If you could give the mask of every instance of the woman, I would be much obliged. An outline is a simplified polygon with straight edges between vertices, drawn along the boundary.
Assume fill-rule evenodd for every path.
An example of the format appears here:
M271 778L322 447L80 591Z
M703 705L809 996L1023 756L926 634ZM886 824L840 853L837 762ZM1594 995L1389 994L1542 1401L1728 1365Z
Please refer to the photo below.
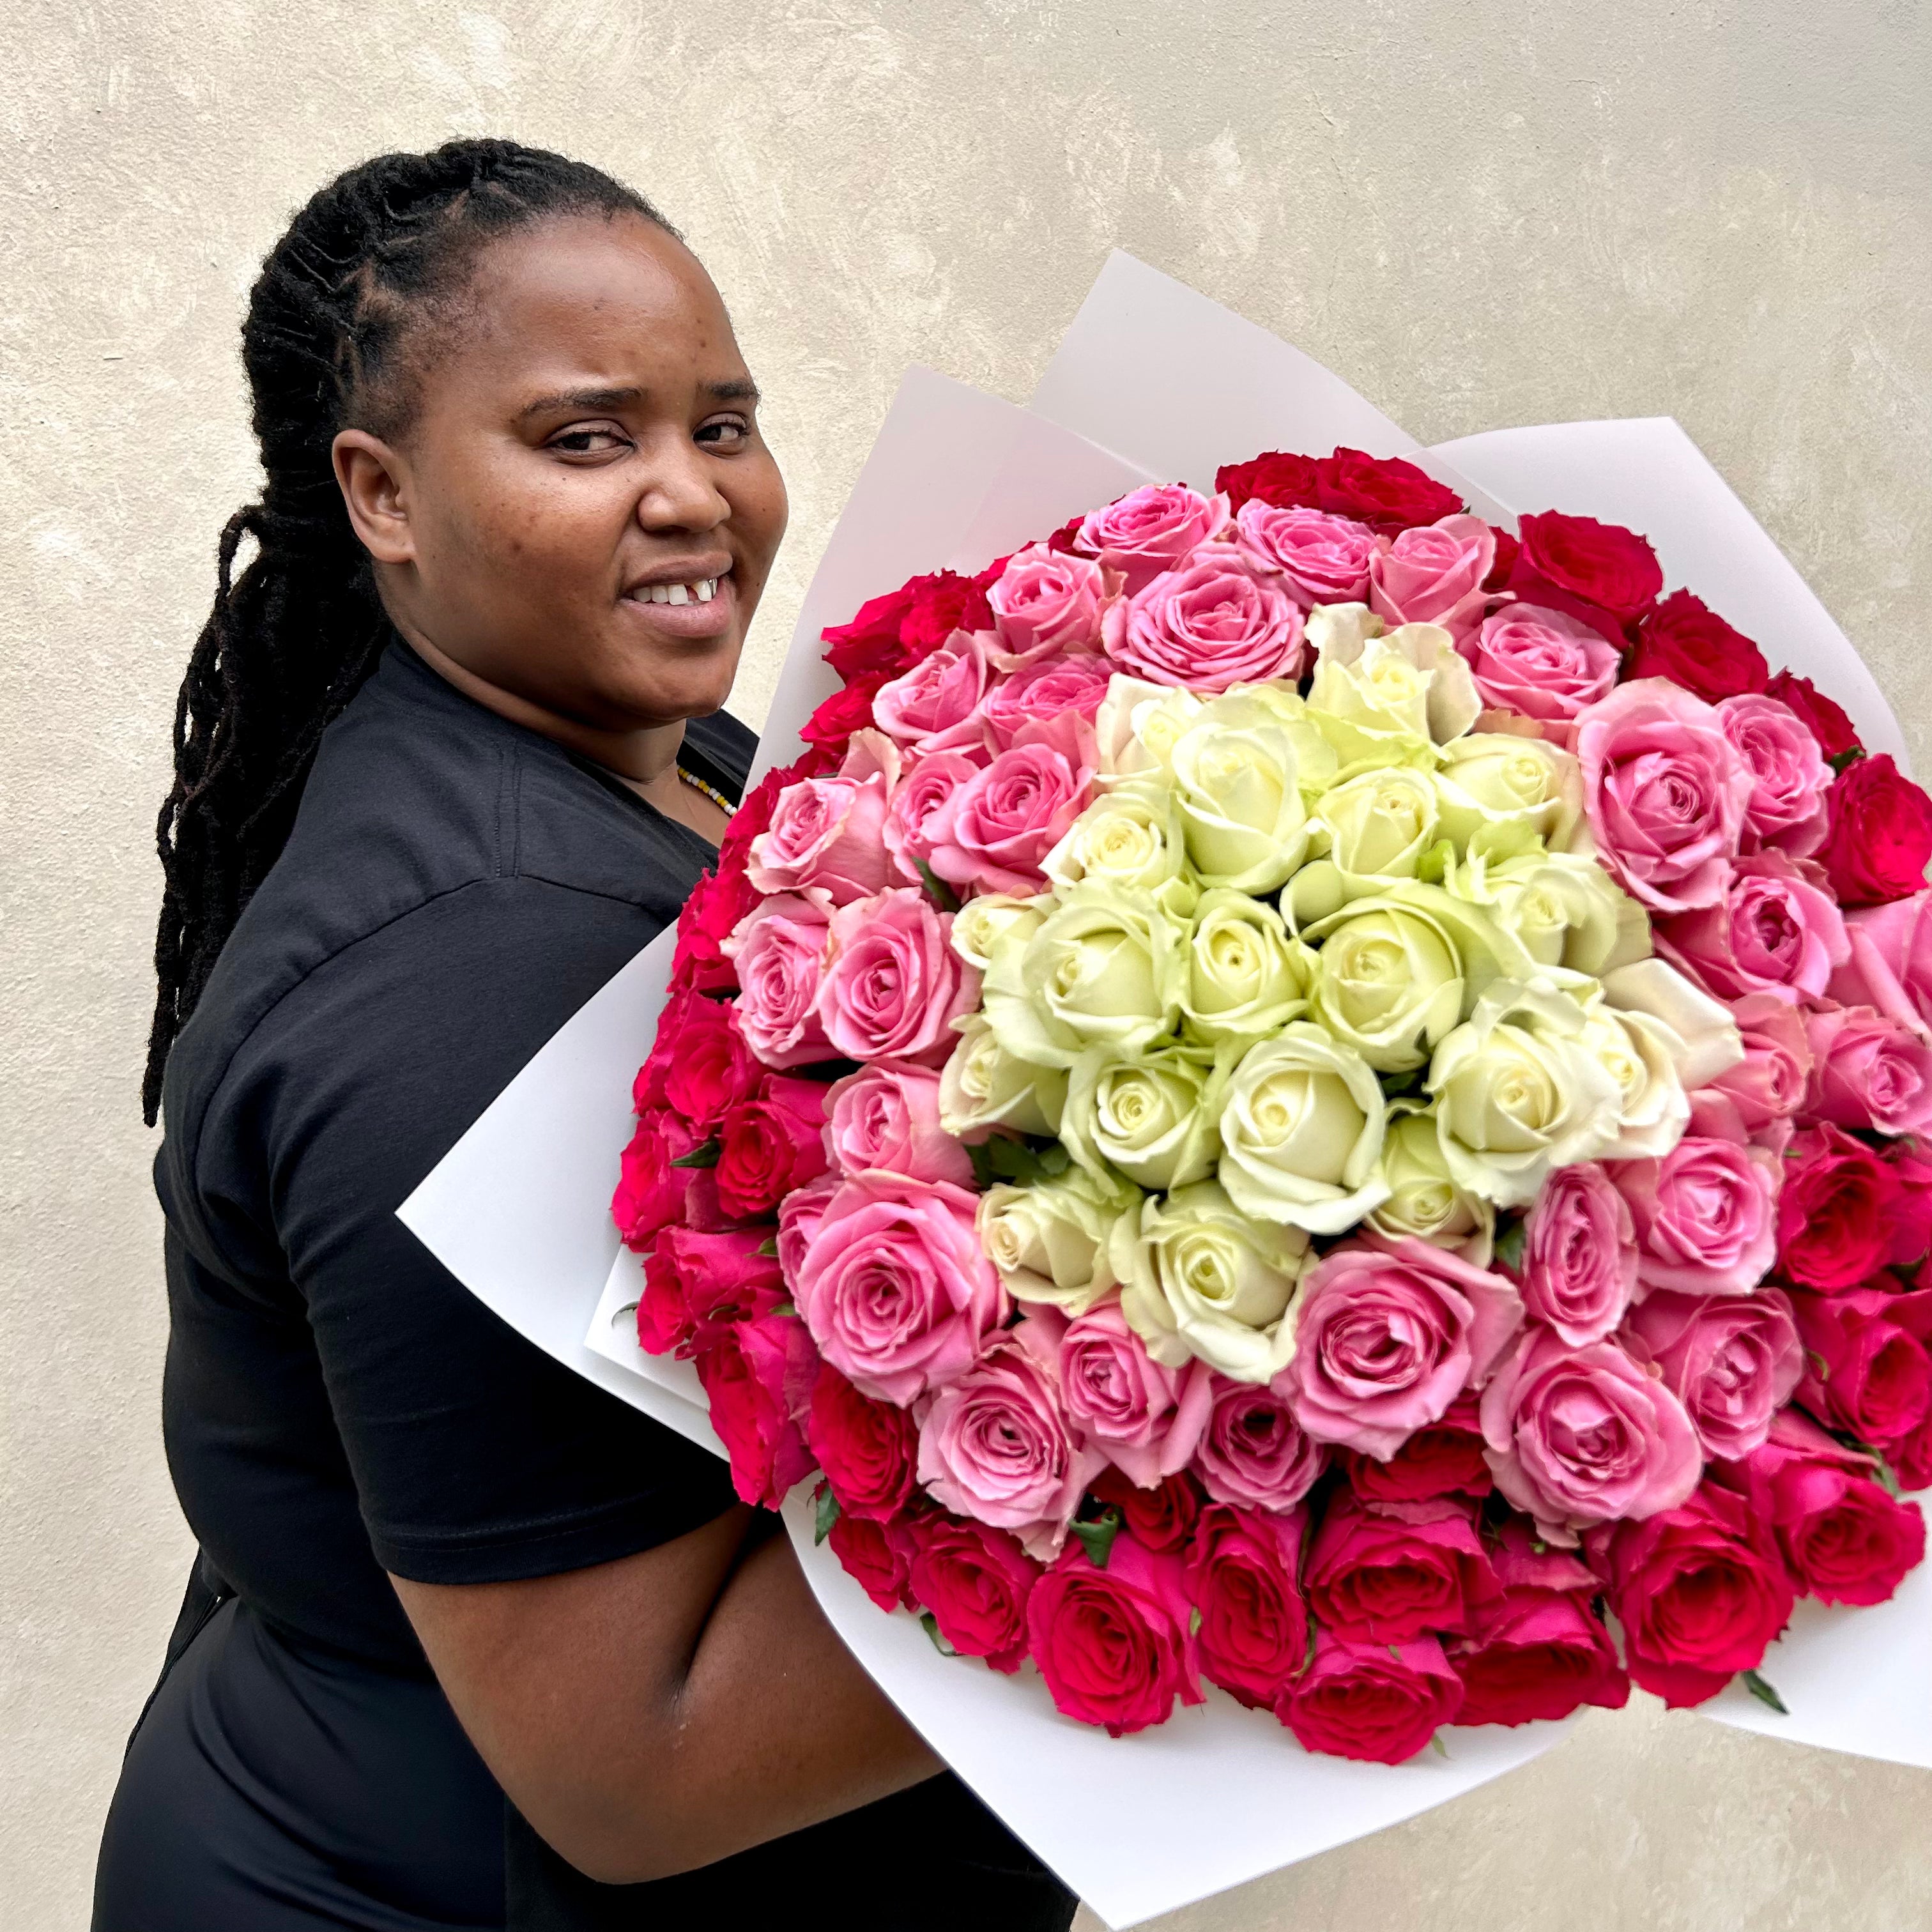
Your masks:
M166 1126L158 1162L172 1314L164 1412L172 1473L202 1551L160 1683L131 1741L96 1882L100 1932L698 1924L821 1906L844 1927L1066 1926L1073 1901L948 1774L863 1675L820 1617L784 1538L732 1498L723 1465L573 1376L505 1328L418 1245L393 1211L524 1060L674 913L713 854L754 741L721 710L786 518L783 484L756 428L756 394L716 290L674 233L640 197L593 170L501 141L470 141L358 166L315 196L267 259L243 332L266 487L223 534L219 595L183 685L160 847L166 874L146 1106Z

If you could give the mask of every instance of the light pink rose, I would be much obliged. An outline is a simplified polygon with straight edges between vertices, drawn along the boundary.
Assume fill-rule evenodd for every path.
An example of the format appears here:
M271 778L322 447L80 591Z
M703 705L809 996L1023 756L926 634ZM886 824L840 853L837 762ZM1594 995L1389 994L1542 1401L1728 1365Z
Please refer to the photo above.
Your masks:
M1844 916L1815 866L1768 848L1738 860L1720 898L1714 904L1658 922L1654 932L1659 952L1721 1000L1764 992L1793 1003L1822 996L1834 971L1847 961L1850 950Z
M1582 769L1586 812L1606 867L1645 907L1665 914L1717 904L1729 880L1754 782L1713 707L1664 679L1645 679L1624 683L1578 714L1576 750Z
M826 912L800 896L784 894L763 901L735 927L723 949L735 964L742 991L736 1010L741 1035L751 1051L766 1066L782 1068L837 1057L818 1021L818 1005L830 938Z
M875 730L863 730L854 734L838 774L799 780L779 793L767 829L752 840L746 869L750 884L761 893L797 892L830 908L868 896L884 888L895 871L881 835L899 767L898 754L890 740Z
M1781 1176L1778 1160L1765 1150L1726 1140L1686 1137L1662 1158L1615 1162L1607 1169L1630 1209L1636 1239L1639 1281L1645 1289L1662 1288L1693 1294L1745 1294L1754 1290L1772 1264L1778 1244L1776 1204Z
M1690 1091L1691 1114L1688 1133L1766 1147L1780 1154L1790 1136L1791 1120L1804 1102L1813 1058L1803 1014L1788 1002L1768 994L1753 994L1731 1004L1731 1016L1738 1028L1745 1058L1712 1082Z
M778 1231L775 1240L779 1268L785 1282L794 1288L803 1267L806 1253L830 1202L843 1184L844 1176L835 1170L823 1174L784 1197L777 1210Z
M962 752L937 750L915 758L895 790L881 830L882 841L900 879L909 884L919 882L918 860L929 859L933 844L929 830L934 813L956 789L982 768L980 760Z
M1681 1402L1612 1340L1574 1349L1549 1328L1530 1328L1497 1370L1484 1394L1480 1408L1488 1460L1502 1496L1533 1517L1550 1540L1574 1541L1573 1532L1600 1522L1642 1519L1681 1504L1697 1486L1702 1462L1699 1438Z
M1308 1493L1328 1463L1328 1450L1303 1430L1281 1386L1237 1382L1210 1371L1211 1406L1195 1454L1194 1467L1204 1487L1216 1501L1281 1513L1292 1509Z
M873 716L879 728L902 743L920 750L950 748L954 738L979 736L978 712L992 676L988 654L992 634L954 632L944 645L879 689L873 698Z
M1388 1461L1414 1430L1438 1420L1466 1387L1480 1388L1524 1316L1519 1292L1507 1279L1411 1236L1390 1244L1353 1241L1334 1249L1305 1276L1299 1295L1296 1352L1275 1383L1307 1435Z
M1124 574L1124 589L1130 596L1201 544L1215 538L1229 522L1229 507L1225 495L1210 499L1184 485L1144 486L1084 518L1076 539L1079 548Z
M934 811L924 828L932 869L939 878L974 890L1030 897L1046 888L1040 862L1069 830L1093 795L1094 772L1090 752L1082 763L1078 748L1071 753L1043 739L1052 727L1033 725L1022 734L1024 740L998 754L989 765L956 788Z
M1012 673L1047 658L1076 652L1098 652L1101 613L1111 594L1106 572L1089 558L1052 550L1037 543L1014 554L988 594L999 643L991 655L996 669Z
M1141 1488L1150 1487L1186 1466L1196 1450L1212 1399L1208 1366L1196 1360L1178 1370L1154 1362L1141 1339L1128 1325L1117 1300L1095 1306L1066 1325L1061 1342L1058 1367L1068 1414L1096 1449Z
M912 1180L946 1181L964 1188L973 1185L971 1163L964 1147L940 1126L939 1074L928 1068L880 1060L833 1083L826 1095L825 1146L829 1158L848 1174L872 1170L890 1172Z
M922 892L913 888L894 888L838 909L830 921L830 952L819 988L817 1011L826 1037L840 1056L863 1062L887 1058L936 1066L948 1058L958 1039L950 1022L978 1005L980 974L954 955L949 942L950 916L937 910Z
M1568 1344L1577 1347L1598 1340L1616 1328L1637 1290L1638 1258L1630 1208L1604 1169L1593 1162L1558 1168L1552 1173L1526 1218L1520 1292L1529 1317L1546 1323Z
M1463 648L1480 695L1486 705L1513 710L1542 722L1566 722L1611 692L1621 663L1619 651L1596 628L1562 611L1526 603L1511 602L1487 616Z
M1370 562L1370 608L1392 626L1414 622L1438 623L1460 640L1474 628L1486 600L1483 585L1495 561L1496 532L1482 518L1454 514L1430 525L1406 529Z
M1028 725L1048 723L1070 713L1092 722L1106 694L1113 668L1105 658L1084 656L1042 661L999 682L989 692L982 712L987 733L994 749L1009 747Z
M1798 858L1810 855L1824 843L1829 826L1826 796L1834 776L1810 728L1788 706L1766 694L1751 693L1725 698L1716 706L1724 730L1753 776L1754 788L1746 808L1742 849L1748 853L1760 845L1775 847Z
M966 1373L1009 1312L1008 1298L980 1246L974 1225L976 1196L944 1183L917 1182L871 1172L844 1180L818 1212L796 1267L785 1270L797 1308L825 1359L865 1394L899 1406Z
M1202 545L1184 562L1106 614L1106 634L1108 654L1121 668L1149 682L1218 693L1232 684L1299 675L1305 652L1302 613L1278 575L1258 573L1232 544Z
M1655 1361L1666 1387L1685 1407L1708 1458L1730 1461L1746 1456L1767 1439L1774 1413L1791 1399L1803 1372L1804 1354L1789 1300L1780 1289L1768 1287L1747 1297L1701 1297L1658 1291L1630 1312L1624 1339L1636 1360Z
M1805 1108L1807 1115L1851 1130L1896 1136L1932 1132L1932 1048L1916 1034L1866 1006L1810 1012L1805 1022L1814 1060Z
M1016 1533L1029 1555L1047 1562L1058 1554L1088 1482L1105 1464L1102 1455L1082 1444L1068 1418L1060 1382L1058 1322L1034 1316L990 1346L973 1367L933 1394L920 1422L917 1477L934 1499L957 1514Z
M1850 951L1846 964L1834 974L1829 990L1832 998L1846 1006L1868 1005L1929 1038L1932 1038L1932 890L1880 906L1852 910L1846 919Z
M1279 508L1253 497L1237 514L1237 544L1251 566L1260 572L1279 573L1286 581L1291 593L1305 611L1318 604L1366 602L1371 562L1384 545L1373 530L1352 519L1304 507Z

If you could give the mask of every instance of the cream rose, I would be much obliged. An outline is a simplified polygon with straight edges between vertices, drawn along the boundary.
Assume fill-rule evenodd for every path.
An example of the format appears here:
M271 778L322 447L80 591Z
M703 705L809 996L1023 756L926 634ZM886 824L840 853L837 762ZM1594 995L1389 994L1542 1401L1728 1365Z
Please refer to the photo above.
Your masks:
M1648 958L1618 967L1602 975L1604 996L1609 1004L1626 1013L1644 1013L1666 1030L1680 1081L1687 1090L1708 1084L1743 1060L1746 1055L1742 1036L1732 1011L1661 959Z
M1221 1116L1220 1184L1241 1211L1256 1218L1300 1226L1313 1234L1335 1234L1352 1226L1388 1196L1380 1162L1387 1112L1379 1084L1366 1061L1318 1025L1297 1021L1246 1054L1230 1079Z
M1190 912L1198 890L1189 874L1178 802L1167 784L1156 777L1125 780L1091 802L1041 862L1046 877L1064 890L1084 881L1148 893L1178 916Z
M1307 634L1318 656L1307 699L1310 714L1338 754L1346 774L1353 767L1397 764L1432 766L1436 749L1471 730L1482 707L1470 672L1447 631L1433 624L1410 624L1384 634L1380 621L1361 605L1317 607L1308 620Z
M1676 1036L1663 1023L1641 1012L1623 1012L1606 1004L1600 984L1590 982L1570 991L1585 1014L1584 1042L1616 1081L1620 1096L1620 1122L1616 1138L1600 1150L1600 1158L1612 1160L1661 1158L1681 1139L1690 1115L1690 1106L1676 1066Z
M952 917L949 937L953 951L968 963L984 972L994 955L1009 938L1022 943L1042 924L1053 902L1050 897L1019 898L997 892L979 895L968 900Z
M1415 878L1419 862L1438 836L1435 789L1428 775L1409 766L1394 766L1364 772L1324 794L1316 810L1318 833L1327 838L1328 858L1355 891L1374 890L1378 884Z
M1252 699L1224 698L1204 706L1174 742L1171 760L1187 854L1204 886L1228 887L1251 892L1270 892L1283 884L1301 862L1307 848L1307 820L1292 740L1266 706Z
M1409 1234L1457 1252L1476 1266L1487 1268L1492 1258L1495 1216L1491 1204L1454 1183L1442 1149L1434 1112L1412 1102L1396 1101L1390 1108L1382 1159L1389 1197L1367 1216L1367 1226L1394 1240Z
M1103 1182L1076 1167L1025 1187L997 1184L979 1197L975 1220L981 1245L1009 1293L1018 1300L1054 1304L1072 1316L1084 1312L1117 1287L1111 1240L1115 1223L1124 1216L1137 1225L1140 1191L1115 1180Z
M946 1133L965 1142L980 1142L1001 1127L1038 1136L1058 1133L1067 1087L1065 1070L1028 1062L1006 1052L982 1015L968 1015L956 1024L962 1038L941 1070L939 1094L940 1125Z
M1535 964L1598 976L1619 965L1648 956L1652 946L1648 916L1593 859L1577 854L1531 850L1492 865L1478 856L1451 868L1444 884L1454 894L1484 906L1495 923L1514 936Z
M1185 983L1180 1001L1184 1029L1192 1039L1211 1045L1224 1041L1252 1041L1274 1032L1304 1010L1313 957L1306 946L1291 936L1279 911L1265 902L1232 890L1216 889L1203 894L1197 906L1186 949Z
M1443 765L1434 775L1441 830L1461 848L1501 860L1541 845L1553 851L1566 850L1583 823L1581 770L1573 755L1540 739L1496 732L1463 737L1442 748Z
M1208 1180L1143 1202L1138 1217L1124 1216L1113 1225L1112 1265L1121 1284L1121 1310L1156 1362L1175 1369L1196 1356L1235 1381L1262 1384L1280 1372L1294 1352L1294 1333L1289 1312L1307 1256L1308 1234L1298 1228L1256 1222L1241 1214L1220 1185Z
M1096 770L1108 778L1166 775L1169 770L1173 742L1204 707L1203 702L1183 688L1164 686L1116 673L1109 681L1107 693L1096 714Z
M1173 1046L1124 1058L1106 1048L1090 1048L1077 1058L1070 1070L1059 1135L1070 1155L1096 1178L1106 1180L1114 1169L1147 1189L1168 1190L1205 1179L1213 1171L1220 1150L1219 1120L1232 1053Z

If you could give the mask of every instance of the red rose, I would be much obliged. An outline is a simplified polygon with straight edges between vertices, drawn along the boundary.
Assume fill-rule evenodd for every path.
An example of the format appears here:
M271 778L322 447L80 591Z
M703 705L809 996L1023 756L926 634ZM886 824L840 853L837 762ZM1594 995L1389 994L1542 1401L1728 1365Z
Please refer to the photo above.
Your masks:
M822 634L825 662L848 684L856 680L890 677L914 662L902 640L902 626L913 601L914 580L897 590L867 601L847 624L827 628Z
M1200 1618L1196 1637L1202 1672L1249 1708L1271 1708L1306 1658L1309 1618L1295 1580L1305 1517L1298 1510L1286 1515L1216 1503L1204 1510L1186 1560L1187 1589Z
M1891 1263L1894 1267L1912 1267L1924 1258L1932 1244L1932 1161L1922 1144L1909 1136L1886 1142L1882 1150L1886 1167L1897 1184Z
M886 1524L840 1513L826 1536L828 1544L846 1572L856 1581L879 1609L888 1612L899 1607L915 1607L908 1588L912 1545L907 1530L901 1523Z
M1475 1396L1466 1393L1457 1398L1439 1421L1413 1432L1386 1462L1349 1450L1341 1456L1354 1493L1382 1515L1407 1520L1413 1507L1450 1495L1477 1499L1490 1493L1494 1480L1485 1456Z
M820 704L800 730L804 741L828 760L842 758L854 733L873 723L874 698L885 680L870 678L848 684Z
M805 1324L794 1316L767 1313L718 1327L710 1345L698 1348L693 1362L708 1398L711 1423L728 1450L734 1490L746 1503L776 1510L792 1486L812 1471L814 1463L796 1418L807 1400L818 1360Z
M1712 704L1731 696L1763 692L1768 680L1768 668L1760 648L1687 590L1677 590L1644 614L1639 625L1636 646L1624 674L1630 678L1666 678Z
M1222 466L1216 472L1216 490L1228 496L1231 510L1238 512L1246 502L1256 499L1275 507L1319 506L1319 472L1316 459L1288 452L1266 452L1245 463Z
M912 578L897 590L867 602L848 624L830 628L823 633L826 661L848 684L869 679L878 682L897 675L930 653L954 630L990 628L991 614L984 592L998 573L997 566L976 578L962 578L950 570Z
M1622 526L1552 512L1522 517L1518 523L1521 550L1510 587L1523 591L1526 572L1562 593L1604 610L1620 623L1627 625L1657 598L1663 587L1663 574L1652 546L1643 537Z
M1790 1296L1804 1353L1804 1372L1796 1399L1823 1422L1882 1449L1912 1434L1932 1413L1932 1360L1925 1346L1932 1338L1932 1289L1902 1292L1894 1277L1880 1274L1864 1286L1825 1296L1796 1292Z
M1124 1531L1114 1538L1104 1570L1095 1566L1073 1542L1035 1585L1028 1605L1029 1648L1059 1711L1078 1721L1102 1724L1115 1738L1166 1720L1178 1694L1186 1705L1202 1702L1180 1559L1150 1552Z
M1909 896L1924 886L1928 861L1932 860L1932 800L1921 788L1898 772L1891 757L1883 754L1856 759L1842 771L1826 794L1829 826L1825 844L1816 855L1841 905L1876 905Z
M1398 1647L1352 1641L1322 1630L1308 1668L1291 1683L1276 1707L1276 1714L1307 1750L1390 1765L1404 1762L1424 1748L1441 1726L1456 1720L1463 1699L1462 1685L1436 1640L1426 1638Z
M723 955L722 943L760 900L740 868L709 874L700 879L680 913L670 983L673 990L690 989L706 992L736 991L739 984L735 966Z
M1772 1521L1792 1573L1803 1590L1826 1602L1866 1606L1887 1600L1924 1555L1927 1526L1918 1508L1892 1498L1872 1477L1870 1459L1846 1449L1795 1411L1781 1414L1770 1438L1741 1462L1724 1466L1723 1479L1742 1490L1755 1512Z
M1794 1283L1830 1293L1854 1286L1870 1276L1892 1259L1901 1197L1900 1184L1890 1168L1871 1150L1834 1126L1822 1125L1800 1131L1790 1144L1778 1209L1780 1272Z
M1416 465L1400 458L1375 458L1359 450L1340 447L1317 464L1316 507L1328 513L1351 518L1391 536L1411 527L1433 524L1445 516L1465 512L1466 507L1454 492L1432 478Z
M1311 1610L1323 1626L1350 1639L1400 1645L1430 1631L1467 1631L1478 1607L1496 1593L1496 1578L1468 1506L1444 1498L1399 1521L1368 1511L1349 1492L1339 1490L1330 1501L1308 1552L1304 1579Z
M826 1088L817 1082L772 1073L757 1098L733 1108L725 1117L718 1136L720 1152L715 1174L719 1201L728 1211L746 1220L772 1213L786 1195L828 1170L823 1132Z
M1517 537L1499 526L1492 526L1496 546L1492 564L1482 587L1492 592L1507 586L1516 566L1521 547Z
M1459 1722L1509 1725L1564 1717L1585 1703L1616 1709L1628 1702L1629 1684L1610 1634L1590 1606L1598 1587L1591 1572L1572 1554L1552 1548L1536 1550L1532 1528L1520 1517L1511 1517L1502 1527L1492 1559L1501 1592L1482 1606L1467 1636L1449 1646L1448 1657L1463 1682L1466 1694Z
M1172 1474L1150 1488L1141 1489L1114 1466L1108 1465L1089 1484L1089 1494L1104 1504L1110 1504L1119 1510L1127 1532L1149 1550L1162 1553L1178 1550L1188 1542L1202 1507L1202 1493L1196 1480L1185 1471Z
M1932 1488L1932 1418L1892 1447L1889 1454L1894 1471L1902 1488L1910 1493Z
M1849 716L1832 700L1816 689L1810 680L1782 670L1770 679L1765 688L1766 694L1787 705L1810 729L1826 759L1834 758L1852 749L1862 748Z
M1739 1671L1755 1668L1790 1618L1796 1594L1770 1525L1733 1491L1706 1480L1684 1504L1640 1520L1624 1522L1590 1539L1615 1612L1624 1627L1627 1665L1632 1679L1675 1708L1706 1702Z
M784 1300L785 1292L778 1262L760 1250L770 1233L764 1228L706 1232L674 1225L658 1234L644 1264L645 1288L637 1311L639 1345L647 1354L690 1353L694 1347L709 1346L723 1326L770 1314Z
M661 1230L672 1225L710 1230L728 1227L731 1219L719 1206L713 1172L705 1168L680 1168L672 1164L699 1145L698 1137L677 1117L666 1110L644 1116L621 1157L620 1179L612 1198L612 1216L627 1246L646 1252Z
M741 1040L731 1005L685 988L673 989L660 1017L656 1042L633 1087L634 1104L638 1114L668 1106L699 1135L710 1136L727 1109L747 1100L757 1088L764 1070Z
M904 1527L912 1547L909 1586L912 1595L932 1614L940 1634L960 1654L984 1658L991 1667L1007 1675L1016 1672L1028 1652L1027 1605L1042 1570L1010 1532L933 1511L910 1519Z
M916 1426L908 1411L868 1398L831 1366L821 1363L804 1424L807 1441L843 1514L881 1521L892 1519L906 1508L914 1491L918 1437Z

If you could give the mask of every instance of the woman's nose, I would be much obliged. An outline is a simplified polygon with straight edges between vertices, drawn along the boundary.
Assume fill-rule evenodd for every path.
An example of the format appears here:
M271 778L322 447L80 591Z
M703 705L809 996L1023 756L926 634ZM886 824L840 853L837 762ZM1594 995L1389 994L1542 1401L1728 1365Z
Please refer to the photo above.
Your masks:
M728 520L731 506L711 474L713 460L682 438L677 448L664 450L654 461L637 504L635 515L644 528L653 530L675 529L701 532L710 530Z

